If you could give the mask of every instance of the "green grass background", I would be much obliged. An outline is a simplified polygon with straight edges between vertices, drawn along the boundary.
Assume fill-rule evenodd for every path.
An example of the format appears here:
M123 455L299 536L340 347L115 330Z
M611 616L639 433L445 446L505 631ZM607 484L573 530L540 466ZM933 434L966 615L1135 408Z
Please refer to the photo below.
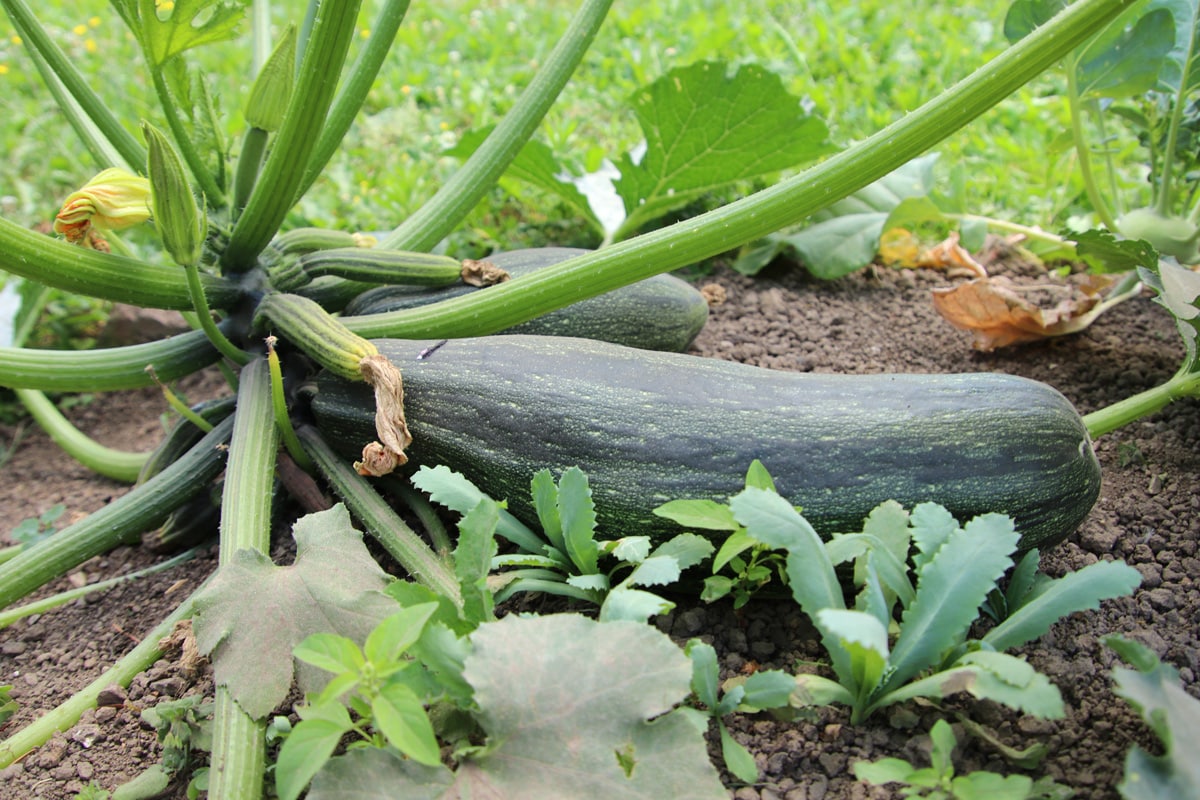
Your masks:
M641 136L625 98L672 67L712 59L760 63L781 75L791 92L811 103L841 145L863 138L925 101L1003 49L1003 3L922 3L753 0L644 0L634 3L617 1L589 55L538 133L562 158L591 167L634 146ZM495 122L506 111L566 25L575 5L562 0L512 1L414 0L391 56L343 150L288 222L357 230L389 230L430 196L458 163L440 154L465 130ZM1066 102L1056 95L1061 79L1052 73L1030 86L940 146L940 190L965 210L1055 229L1086 209L1066 138ZM97 171L42 87L7 18L0 15L0 109L4 158L0 160L0 213L27 226L51 220L62 198ZM134 131L139 118L159 119L131 37L104 0L45 0L34 10L97 89ZM552 198L524 188L517 198L497 188L452 239L453 251L475 251L547 242L586 243L591 234ZM251 83L249 38L192 52L191 62L212 78L235 144L242 128L241 103ZM304 1L276 2L277 20L301 19ZM365 35L378 3L366 0L360 24Z

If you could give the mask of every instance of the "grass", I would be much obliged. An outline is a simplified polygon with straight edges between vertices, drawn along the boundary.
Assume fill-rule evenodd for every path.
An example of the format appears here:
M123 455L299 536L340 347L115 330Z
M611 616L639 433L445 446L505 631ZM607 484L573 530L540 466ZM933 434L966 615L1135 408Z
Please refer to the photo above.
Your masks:
M635 145L641 135L623 100L636 88L672 67L708 59L759 62L780 74L792 92L807 99L827 119L837 142L857 141L920 104L1003 48L1003 4L933 2L924 6L914 33L909 6L873 0L848 5L830 0L786 1L663 0L653 3L617 4L580 71L539 133L558 152L590 167ZM327 173L294 211L291 222L358 230L388 230L433 193L458 162L440 155L463 131L497 121L523 87L573 11L574 3L550 0L537 4L415 0L365 112ZM1056 229L1085 210L1064 137L1066 103L1047 95L1059 79L1047 75L941 146L943 189L965 209ZM30 226L51 220L61 198L96 171L57 113L6 19L0 16L0 109L9 121L0 137L0 213ZM57 40L134 130L139 117L154 117L152 94L137 70L134 42L104 0L45 0L36 9ZM497 189L448 244L463 256L521 244L590 243L590 234L553 200L524 187L517 198ZM245 41L198 51L193 64L214 81L235 150L242 124L239 103L248 87L249 50ZM299 18L306 4L301 0L276 3L278 19ZM377 3L367 0L360 25L367 32Z

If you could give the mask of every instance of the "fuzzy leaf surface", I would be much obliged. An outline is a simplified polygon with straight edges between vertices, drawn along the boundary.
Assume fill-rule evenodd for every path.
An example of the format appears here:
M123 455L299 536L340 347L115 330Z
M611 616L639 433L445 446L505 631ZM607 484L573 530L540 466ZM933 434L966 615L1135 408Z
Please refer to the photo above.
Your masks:
M464 676L475 690L479 722L488 736L485 751L464 761L457 774L456 796L544 798L583 797L662 798L724 798L728 796L708 759L702 732L684 715L668 712L690 693L691 662L668 638L647 625L625 622L598 623L570 613L538 618L509 617L483 625L471 636L473 651L466 661Z
M263 718L285 699L294 677L293 648L312 633L333 632L361 644L379 622L397 610L396 602L382 593L391 580L370 555L344 506L339 504L328 510L309 515L297 522L292 533L298 550L293 566L275 566L266 556L251 550L239 550L230 562L221 567L197 601L194 629L200 651L212 657L217 684L226 685L245 711L254 718Z

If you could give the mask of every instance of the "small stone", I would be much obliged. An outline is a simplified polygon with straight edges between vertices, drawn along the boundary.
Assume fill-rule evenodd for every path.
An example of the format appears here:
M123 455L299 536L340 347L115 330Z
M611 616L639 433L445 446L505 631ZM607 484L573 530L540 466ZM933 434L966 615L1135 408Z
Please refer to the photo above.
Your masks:
M691 608L679 614L674 623L672 633L677 636L694 636L700 633L705 627L705 611L700 608Z
M741 787L733 794L734 800L759 800L760 796L756 789L750 787Z
M56 781L65 781L72 780L76 775L74 766L68 763L64 763L52 768L51 775Z
M89 762L85 761L81 761L76 764L75 771L76 775L82 780L87 781L93 777L94 773L94 766Z
M115 719L118 712L116 707L112 706L104 706L96 710L94 718L97 723L108 723Z
M23 654L28 649L24 641L6 641L0 645L0 654L7 656L14 656Z
M97 696L97 705L101 707L108 706L120 706L125 704L127 698L127 694L124 688L118 684L113 683L106 687L99 692Z
M1169 589L1163 588L1155 588L1146 593L1152 607L1159 611L1164 611L1176 608L1177 602L1173 592Z
M85 748L89 748L94 744L105 741L106 736L102 728L97 724L82 724L77 726L70 731L70 739Z
M149 688L160 695L175 698L181 696L186 688L185 680L177 676L173 676L154 681L151 683Z

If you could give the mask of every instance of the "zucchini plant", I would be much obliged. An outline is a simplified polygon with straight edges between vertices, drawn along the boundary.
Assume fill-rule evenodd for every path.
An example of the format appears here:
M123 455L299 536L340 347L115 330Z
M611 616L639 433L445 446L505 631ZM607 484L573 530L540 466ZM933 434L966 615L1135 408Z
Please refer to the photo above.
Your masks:
M63 706L0 743L0 766L11 763L73 720L112 682L124 682L159 655L158 640L177 621L195 613L206 648L244 659L257 648L229 618L222 602L270 583L292 588L286 619L312 620L308 563L275 568L267 558L274 466L281 451L327 480L365 529L425 588L463 612L486 616L487 604L474 581L486 549L447 559L422 542L359 473L379 475L403 464L418 418L405 410L401 372L372 336L429 340L414 356L423 365L446 360L441 340L491 334L569 305L736 248L797 221L880 178L934 145L1062 58L1127 7L1131 0L1080 0L959 83L861 143L748 197L671 226L570 258L480 291L401 310L337 317L334 313L371 285L449 281L446 260L427 256L486 194L524 146L584 55L612 0L585 0L510 111L429 201L370 245L338 232L284 229L289 212L319 176L359 112L408 8L408 0L382 1L353 62L349 57L363 9L359 1L309 3L306 18L271 47L267 29L256 30L253 63L261 65L248 99L236 158L205 82L189 68L191 52L235 37L247 5L223 0L187 0L162 9L144 0L114 0L113 7L136 41L159 106L150 120L138 121L103 103L40 23L27 0L0 1L62 111L86 146L97 176L68 199L56 223L63 240L42 236L0 217L0 269L30 281L98 298L186 312L197 330L149 344L82 353L0 348L0 384L18 390L30 408L45 407L41 392L103 391L148 386L219 364L237 387L237 400L196 441L108 506L0 564L0 607L9 605L82 562L157 525L207 488L222 470L219 589L188 599L123 659ZM246 692L226 679L216 695L210 794L223 797L257 797L262 789L265 723L272 695ZM330 447L331 431L305 426L307 380L319 370L371 387L372 437L355 470ZM100 471L132 479L147 459L98 447L55 413L38 419L74 455ZM516 725L504 695L539 682L477 673L486 729L503 739ZM123 246L119 227L153 223L161 247L145 256ZM328 599L383 608L373 589L380 577L360 563L369 581L348 597ZM623 708L621 722L640 722L669 708L670 703ZM272 681L290 682L290 645L267 673ZM474 646L504 653L504 630L479 637ZM513 738L508 746L521 755L538 747L536 740ZM626 729L613 725L609 762ZM329 586L342 586L357 574L351 569ZM328 554L330 570L342 559Z

